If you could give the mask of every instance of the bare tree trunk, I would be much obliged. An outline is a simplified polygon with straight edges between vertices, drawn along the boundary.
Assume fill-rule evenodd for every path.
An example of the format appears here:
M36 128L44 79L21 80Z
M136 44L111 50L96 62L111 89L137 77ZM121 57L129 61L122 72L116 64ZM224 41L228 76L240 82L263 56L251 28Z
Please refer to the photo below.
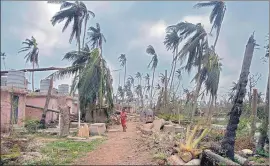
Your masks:
M247 85L249 72L252 60L254 50L256 43L254 39L254 35L255 34L251 35L247 43L246 47L240 76L239 81L239 85L237 88L233 104L233 106L230 113L229 114L230 116L228 124L226 130L224 138L223 138L221 146L224 151L225 155L232 160L234 160L234 149L236 133L237 128L242 111L243 104L243 100L245 96L246 92L246 87Z
M258 94L257 89L253 89L252 105L252 117L251 126L250 139L250 143L252 144L254 140L254 138L256 127L256 122L257 112L257 108Z
M260 134L258 142L256 149L258 151L262 150L264 148L265 142L267 138L267 134L269 122L268 117L269 119L269 73L268 75L268 79L267 84L266 95L264 111L265 115L260 129Z
M80 128L81 116L80 101L80 92L78 88L78 101L77 105L78 109L78 130ZM80 41L78 41L78 51L80 55ZM79 79L80 81L80 76Z
M173 71L174 65L174 63L175 59L174 61L176 53L175 51L175 56L173 53L173 58L171 66L170 74L169 75L168 82L170 82L171 76Z
M83 41L82 44L84 48L85 39L85 35L86 33L87 21L89 20L86 19L87 17L85 19L84 32L83 37Z
M34 71L32 71L32 91L34 92L35 91L34 88ZM32 64L33 66L33 70L35 67L34 62L35 64L34 60ZM35 59L35 58L34 57L34 59Z
M207 118L207 121L210 125L211 123L212 114L214 99L215 101L215 97L211 95L211 100L209 100L209 110Z
M175 73L176 65L176 61L174 61L173 70L171 82L170 87L170 95L173 91L172 86L173 88L173 82Z
M124 78L124 82L123 86L125 86L126 81L125 83L126 77L126 63L125 65L125 69Z
M167 96L168 98L167 93L167 84L168 86L167 77L167 70L165 70L165 80L164 93L164 106L168 105L167 104Z
M66 104L66 97L60 97L58 100L59 105L58 107L60 111L60 134L59 132L60 137L65 137L69 135L70 121L69 116L70 118L69 113L69 108Z
M48 108L49 103L50 101L52 88L53 86L53 76L51 76L50 81L50 83L46 98L45 107L44 105L43 113L41 118L40 123L43 127L44 129L45 127L45 123L46 115Z
M154 81L155 73L155 67L153 70L152 82L151 89L150 99L151 97L150 102L150 108L152 109L153 95L152 94Z

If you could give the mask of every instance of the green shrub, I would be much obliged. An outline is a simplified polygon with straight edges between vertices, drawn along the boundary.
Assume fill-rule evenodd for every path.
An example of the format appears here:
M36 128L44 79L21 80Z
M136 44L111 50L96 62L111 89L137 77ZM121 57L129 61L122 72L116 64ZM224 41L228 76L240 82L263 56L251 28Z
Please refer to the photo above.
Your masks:
M26 130L30 133L36 133L39 128L40 125L39 120L30 119L25 121L25 126Z
M250 118L242 117L244 118L240 118L239 123L237 129L237 136L239 136L249 134L250 130L249 127L250 129L251 120Z

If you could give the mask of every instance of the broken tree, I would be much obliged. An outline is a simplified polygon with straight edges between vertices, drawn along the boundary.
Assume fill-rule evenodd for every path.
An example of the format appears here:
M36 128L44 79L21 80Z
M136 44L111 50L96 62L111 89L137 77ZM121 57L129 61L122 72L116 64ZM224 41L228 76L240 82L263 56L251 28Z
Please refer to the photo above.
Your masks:
M70 121L69 110L70 110L68 106L66 104L66 96L62 96L58 98L58 103L59 103L58 107L60 112L60 120L59 118L60 124L60 131L59 133L60 137L65 137L69 135Z

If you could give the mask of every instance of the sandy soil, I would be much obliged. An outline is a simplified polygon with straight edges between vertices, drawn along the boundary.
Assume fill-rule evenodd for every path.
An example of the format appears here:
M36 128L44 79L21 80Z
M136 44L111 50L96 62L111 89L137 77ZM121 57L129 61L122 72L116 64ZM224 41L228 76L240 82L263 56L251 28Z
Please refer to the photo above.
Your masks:
M144 147L142 142L141 137L137 132L136 125L137 127L138 122L127 122L127 132L122 132L121 126L114 126L112 127L121 130L114 132L108 132L108 139L105 143L101 145L95 150L87 154L87 156L78 160L75 164L78 165L156 165L152 158L151 152Z

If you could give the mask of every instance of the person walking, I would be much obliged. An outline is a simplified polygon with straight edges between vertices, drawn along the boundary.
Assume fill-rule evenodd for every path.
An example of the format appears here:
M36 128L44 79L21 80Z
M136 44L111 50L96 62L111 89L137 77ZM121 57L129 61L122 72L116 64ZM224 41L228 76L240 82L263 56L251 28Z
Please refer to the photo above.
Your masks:
M127 117L125 107L123 107L120 115L122 127L123 127L123 132L126 132L127 127L126 124Z

